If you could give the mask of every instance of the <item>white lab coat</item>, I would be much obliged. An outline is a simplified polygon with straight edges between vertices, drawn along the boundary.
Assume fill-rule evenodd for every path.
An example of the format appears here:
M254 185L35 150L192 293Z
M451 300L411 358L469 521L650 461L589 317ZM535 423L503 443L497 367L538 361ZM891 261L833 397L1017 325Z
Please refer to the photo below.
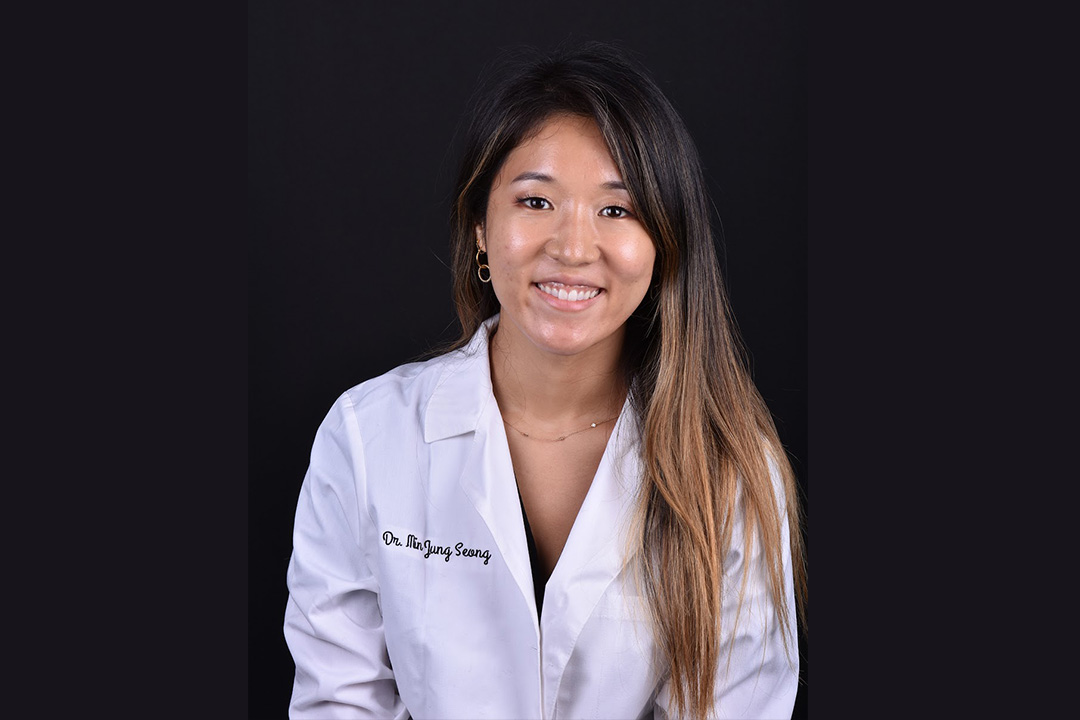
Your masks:
M487 346L496 315L484 324L466 348L428 361L404 365L346 391L334 404L316 434L296 513L284 633L297 668L289 711L291 718L572 718L639 718L667 716L670 696L663 667L658 666L644 603L636 593L624 555L626 525L640 481L637 438L629 404L624 407L547 587L539 625L526 537L505 431L491 385ZM790 718L797 687L798 656L786 657L761 566L753 566L729 669L722 661L715 690L719 718ZM738 546L727 553L725 590L736 593L744 559ZM794 607L789 555L784 556L789 607ZM722 626L730 630L736 609L725 602Z

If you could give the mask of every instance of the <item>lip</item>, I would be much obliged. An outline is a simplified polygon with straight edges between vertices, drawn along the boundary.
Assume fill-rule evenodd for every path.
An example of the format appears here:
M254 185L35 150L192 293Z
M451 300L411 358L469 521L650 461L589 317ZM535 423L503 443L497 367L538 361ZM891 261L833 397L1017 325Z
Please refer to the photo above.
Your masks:
M533 291L546 303L557 310L569 312L579 312L585 310L598 301L606 294L606 290L596 285L577 279L560 279L550 278L532 284ZM546 293L538 286L542 284L558 283L573 287L584 287L600 289L600 291L595 297L585 300L564 300Z

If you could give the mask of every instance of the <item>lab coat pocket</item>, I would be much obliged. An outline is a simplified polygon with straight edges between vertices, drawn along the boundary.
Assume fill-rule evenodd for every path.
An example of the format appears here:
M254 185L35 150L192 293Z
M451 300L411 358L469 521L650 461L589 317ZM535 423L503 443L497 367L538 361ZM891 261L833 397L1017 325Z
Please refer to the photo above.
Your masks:
M645 597L637 595L631 587L621 583L614 583L600 599L592 614L590 628L607 635L611 651L623 652L633 649L639 651L651 651L654 644L651 629L651 621Z
M654 660L657 649L653 638L646 600L616 581L600 598L575 644L573 657L564 674L560 690L560 702L567 706L604 708L609 706L612 698L619 698L620 717L646 717L651 709L651 699L658 681Z

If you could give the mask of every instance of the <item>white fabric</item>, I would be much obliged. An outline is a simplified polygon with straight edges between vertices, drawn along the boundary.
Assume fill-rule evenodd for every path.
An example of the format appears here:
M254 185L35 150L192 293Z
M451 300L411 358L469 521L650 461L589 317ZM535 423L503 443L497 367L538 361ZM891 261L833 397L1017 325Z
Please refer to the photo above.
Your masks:
M284 631L296 668L289 718L515 718L666 718L670 694L663 671L654 662L655 649L642 599L636 595L624 557L625 527L640 481L636 430L626 404L545 591L542 623L538 624L527 541L505 432L491 386L487 342L497 315L486 322L466 348L422 363L410 363L348 390L335 402L317 432L296 512ZM786 656L756 552L730 665L721 664L716 693L718 718L790 718L797 687L798 655ZM725 587L736 595L745 557L734 547L727 556ZM794 607L789 555L784 556L789 607ZM723 627L731 629L736 608L729 601L723 608Z

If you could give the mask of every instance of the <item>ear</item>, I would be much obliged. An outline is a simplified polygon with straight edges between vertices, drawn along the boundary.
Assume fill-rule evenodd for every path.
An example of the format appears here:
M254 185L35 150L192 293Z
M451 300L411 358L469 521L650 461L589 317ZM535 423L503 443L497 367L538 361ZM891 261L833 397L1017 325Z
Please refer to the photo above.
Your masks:
M484 231L482 222L475 225L476 242L478 250L483 253L486 253L486 245L484 239Z

